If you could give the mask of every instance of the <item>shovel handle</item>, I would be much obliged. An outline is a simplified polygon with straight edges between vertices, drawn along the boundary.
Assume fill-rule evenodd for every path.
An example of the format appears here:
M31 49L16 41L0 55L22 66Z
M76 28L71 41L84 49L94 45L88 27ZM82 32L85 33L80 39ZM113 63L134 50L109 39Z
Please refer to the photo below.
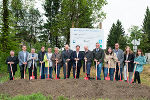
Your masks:
M66 63L66 79L67 77L67 73L68 67L68 63L66 61L65 65Z
M13 79L14 80L13 72L12 69L12 65L10 64L11 71Z
M25 76L26 64L24 66L24 78L25 80Z
M133 80L135 73L136 68L137 64L136 64L134 68L134 72L132 76L132 82L131 82L132 84Z
M127 69L126 71L127 71L126 74L127 72L127 82L128 82L128 62L126 63Z
M42 68L42 64L41 62L40 73L40 78L41 80L41 76Z
M75 77L76 79L77 69L77 65L78 61L76 59L76 66Z
M57 61L56 63L56 80L57 78Z
M97 60L96 62L96 81L97 79Z

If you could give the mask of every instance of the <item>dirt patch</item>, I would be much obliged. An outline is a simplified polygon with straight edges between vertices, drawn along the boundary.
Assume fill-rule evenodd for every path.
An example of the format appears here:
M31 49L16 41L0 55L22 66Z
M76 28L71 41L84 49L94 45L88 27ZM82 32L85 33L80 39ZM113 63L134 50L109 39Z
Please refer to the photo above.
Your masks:
M0 94L8 94L12 96L15 96L21 94L25 95L39 92L47 96L51 95L52 96L55 98L62 95L71 99L72 98L79 99L79 100L87 98L89 99L104 98L108 98L111 100L116 100L120 99L125 100L131 100L134 98L144 98L150 100L150 87L144 85L134 84L129 84L124 82L120 82L104 81L105 80L100 81L92 80L70 79L64 80L65 79L61 79L59 80L30 80L32 81L26 80L19 80L9 81L2 84L0 84Z

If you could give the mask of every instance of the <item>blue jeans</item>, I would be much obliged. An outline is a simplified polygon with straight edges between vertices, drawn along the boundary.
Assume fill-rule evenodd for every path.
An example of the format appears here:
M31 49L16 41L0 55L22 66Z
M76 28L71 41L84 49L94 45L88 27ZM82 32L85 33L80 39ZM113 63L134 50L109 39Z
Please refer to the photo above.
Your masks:
M52 78L53 67L52 69L52 67L49 67L49 78L53 79ZM45 67L45 70L46 78L48 78L48 67Z
M101 80L100 74L101 75L102 63L101 63L97 65L97 79L100 80ZM95 67L96 69L96 64Z
M110 80L113 81L114 76L115 68L109 68L109 72ZM108 68L106 67L104 67L104 81L106 76L107 78L108 72Z
M60 70L60 64L57 64L57 78L59 78ZM55 67L55 74L56 72L56 65Z
M87 62L86 67L86 69L87 75L91 75L90 74L91 62Z
M45 72L44 74L45 67L45 63L42 64L42 65L41 78L41 79L45 79ZM40 65L40 69L39 70L41 69L41 63Z

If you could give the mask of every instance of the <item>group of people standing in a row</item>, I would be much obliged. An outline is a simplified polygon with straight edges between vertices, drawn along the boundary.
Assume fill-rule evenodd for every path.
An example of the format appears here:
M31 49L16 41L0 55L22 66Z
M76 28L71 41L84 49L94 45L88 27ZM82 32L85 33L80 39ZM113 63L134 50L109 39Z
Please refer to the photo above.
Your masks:
M71 51L73 50L69 49L69 45L65 45L65 49L60 53L58 48L56 46L54 49L54 53L52 53L52 51L50 47L49 47L47 52L46 53L45 48L46 47L42 46L41 50L38 54L36 53L34 48L31 49L31 53L29 53L25 50L27 49L25 45L22 46L22 51L19 52L18 57L14 56L14 51L10 51L10 57L7 58L6 62L8 65L8 69L10 77L10 80L13 80L13 75L14 77L16 70L17 72L17 65L19 61L19 65L21 74L21 79L25 79L26 67L28 67L29 75L29 81L31 77L34 74L35 79L37 79L37 61L39 61L40 71L40 75L41 79L49 78L51 79L53 78L52 74L54 68L56 75L56 76L59 80L60 69L62 65L63 67L64 79L69 78L70 76L70 72L73 65L73 78L77 78L78 79L80 75L80 70L82 66L82 62L83 64L83 72L86 72L86 75L87 79L90 79L90 71L93 60L96 70L96 78L97 80L101 80L101 71L103 68L104 75L104 79L109 76L111 81L112 80L123 80L123 74L124 76L124 80L130 82L132 82L133 75L134 75L134 81L135 83L137 79L139 84L140 82L141 84L140 78L140 74L143 70L143 65L146 64L146 58L145 58L141 49L138 49L137 52L136 57L135 55L132 51L129 46L126 47L124 53L123 50L119 49L119 44L117 43L115 44L115 48L114 50L110 47L109 46L105 53L104 50L100 48L100 44L96 42L96 48L92 51L88 50L88 46L84 46L84 51L80 51L80 47L78 44L76 47L76 51ZM135 68L135 72L134 74L134 70Z

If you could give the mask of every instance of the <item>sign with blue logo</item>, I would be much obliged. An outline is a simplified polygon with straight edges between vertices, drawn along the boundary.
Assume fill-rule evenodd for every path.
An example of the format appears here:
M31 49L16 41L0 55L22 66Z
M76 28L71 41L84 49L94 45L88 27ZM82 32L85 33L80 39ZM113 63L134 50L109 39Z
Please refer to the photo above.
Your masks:
M102 40L99 40L99 44L102 44Z

